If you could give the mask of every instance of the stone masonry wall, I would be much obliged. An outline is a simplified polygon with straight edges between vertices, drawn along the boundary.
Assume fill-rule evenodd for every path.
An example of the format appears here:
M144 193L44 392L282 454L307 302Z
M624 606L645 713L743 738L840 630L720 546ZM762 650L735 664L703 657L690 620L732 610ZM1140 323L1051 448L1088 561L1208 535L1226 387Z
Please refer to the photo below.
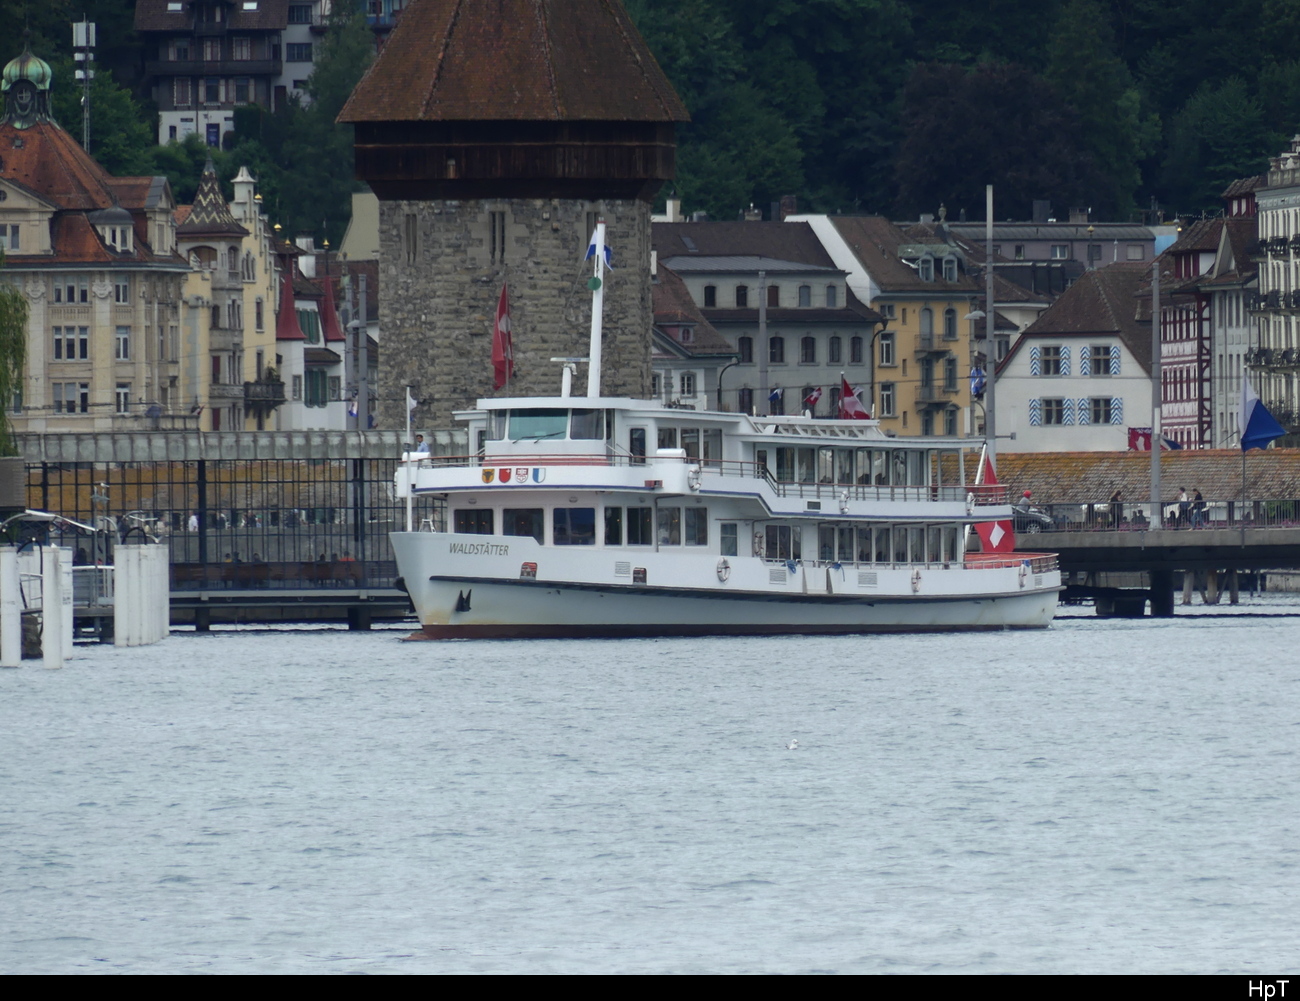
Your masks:
M603 322L603 370L601 384L603 395L646 397L651 377L650 206L641 200L483 199L456 201L393 201L380 204L380 328L383 332L379 393L381 426L396 429L404 427L404 388L409 384L418 403L412 426L426 431L454 427L451 414L494 394L491 358L492 327L502 283L508 282L516 371L508 394L559 396L562 366L549 358L588 355L592 296L586 285L592 266L583 260L597 214L604 217L615 270L606 280ZM585 394L587 367L580 364L574 382L574 395ZM494 222L498 235L504 220L504 248L493 237Z

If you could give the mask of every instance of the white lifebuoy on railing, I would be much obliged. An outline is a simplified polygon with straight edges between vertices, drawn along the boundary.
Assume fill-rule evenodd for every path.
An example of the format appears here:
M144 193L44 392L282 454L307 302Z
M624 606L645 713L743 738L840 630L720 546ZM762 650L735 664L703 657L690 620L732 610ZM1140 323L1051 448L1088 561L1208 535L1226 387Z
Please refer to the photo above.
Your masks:
M729 561L724 557L718 561L716 570L718 579L720 582L725 584L729 579L731 571L731 567Z
M764 551L764 533L760 531L754 531L752 546L754 556L762 556Z
M975 506L975 496L973 491L967 493L966 502L966 511L968 515L972 514Z
M922 579L921 570L918 568L913 571L911 578L911 585L914 593L919 593Z
M1022 588L1026 587L1030 567L1028 561L1023 561L1019 569L1019 586Z
M701 486L701 471L699 466L691 466L687 472L687 480L689 488L693 491L698 491Z

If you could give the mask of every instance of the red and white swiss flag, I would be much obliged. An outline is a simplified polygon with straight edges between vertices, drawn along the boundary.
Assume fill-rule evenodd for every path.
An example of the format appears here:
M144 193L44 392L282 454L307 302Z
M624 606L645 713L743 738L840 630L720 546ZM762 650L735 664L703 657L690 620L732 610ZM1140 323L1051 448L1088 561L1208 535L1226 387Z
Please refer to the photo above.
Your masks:
M1011 519L991 522L977 523L973 526L981 541L983 552L1013 552L1015 547L1014 527ZM997 484L998 482L993 465L986 453L981 460L981 467L976 479L977 484Z

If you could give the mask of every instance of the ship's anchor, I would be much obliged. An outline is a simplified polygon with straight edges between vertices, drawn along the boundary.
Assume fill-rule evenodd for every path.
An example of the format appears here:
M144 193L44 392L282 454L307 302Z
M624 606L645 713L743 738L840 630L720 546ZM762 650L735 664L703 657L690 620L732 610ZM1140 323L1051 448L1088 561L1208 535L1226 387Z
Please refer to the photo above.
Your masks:
M458 592L458 597L455 610L457 612L467 612L471 610L471 603L472 589L467 592Z

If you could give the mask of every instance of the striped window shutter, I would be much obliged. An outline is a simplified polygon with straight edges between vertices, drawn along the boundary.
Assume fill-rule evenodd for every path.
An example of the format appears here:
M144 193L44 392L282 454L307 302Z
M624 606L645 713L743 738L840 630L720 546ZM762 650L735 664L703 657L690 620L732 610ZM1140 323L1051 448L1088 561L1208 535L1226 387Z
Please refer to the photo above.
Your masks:
M1088 398L1080 398L1077 403L1078 409L1078 424L1082 426L1090 424L1090 402Z
M1061 370L1060 374L1063 376L1068 376L1071 374L1070 355L1070 349L1068 345L1064 345L1061 350Z
M1119 345L1111 345L1111 368L1110 375L1115 376L1120 375L1121 351Z
M1036 427L1041 426L1041 401L1036 398L1029 400L1029 421L1030 425Z
M1040 350L1039 346L1035 345L1031 347L1030 356L1030 375L1036 377L1041 375Z
M1123 422L1123 403L1122 398L1112 398L1111 405L1111 425L1121 425ZM1114 353L1111 358L1114 359Z
M1074 400L1071 398L1065 398L1063 402L1063 425L1069 426L1074 424Z
M1091 372L1091 363L1090 348L1086 345L1080 348L1079 375L1085 377L1090 376Z

